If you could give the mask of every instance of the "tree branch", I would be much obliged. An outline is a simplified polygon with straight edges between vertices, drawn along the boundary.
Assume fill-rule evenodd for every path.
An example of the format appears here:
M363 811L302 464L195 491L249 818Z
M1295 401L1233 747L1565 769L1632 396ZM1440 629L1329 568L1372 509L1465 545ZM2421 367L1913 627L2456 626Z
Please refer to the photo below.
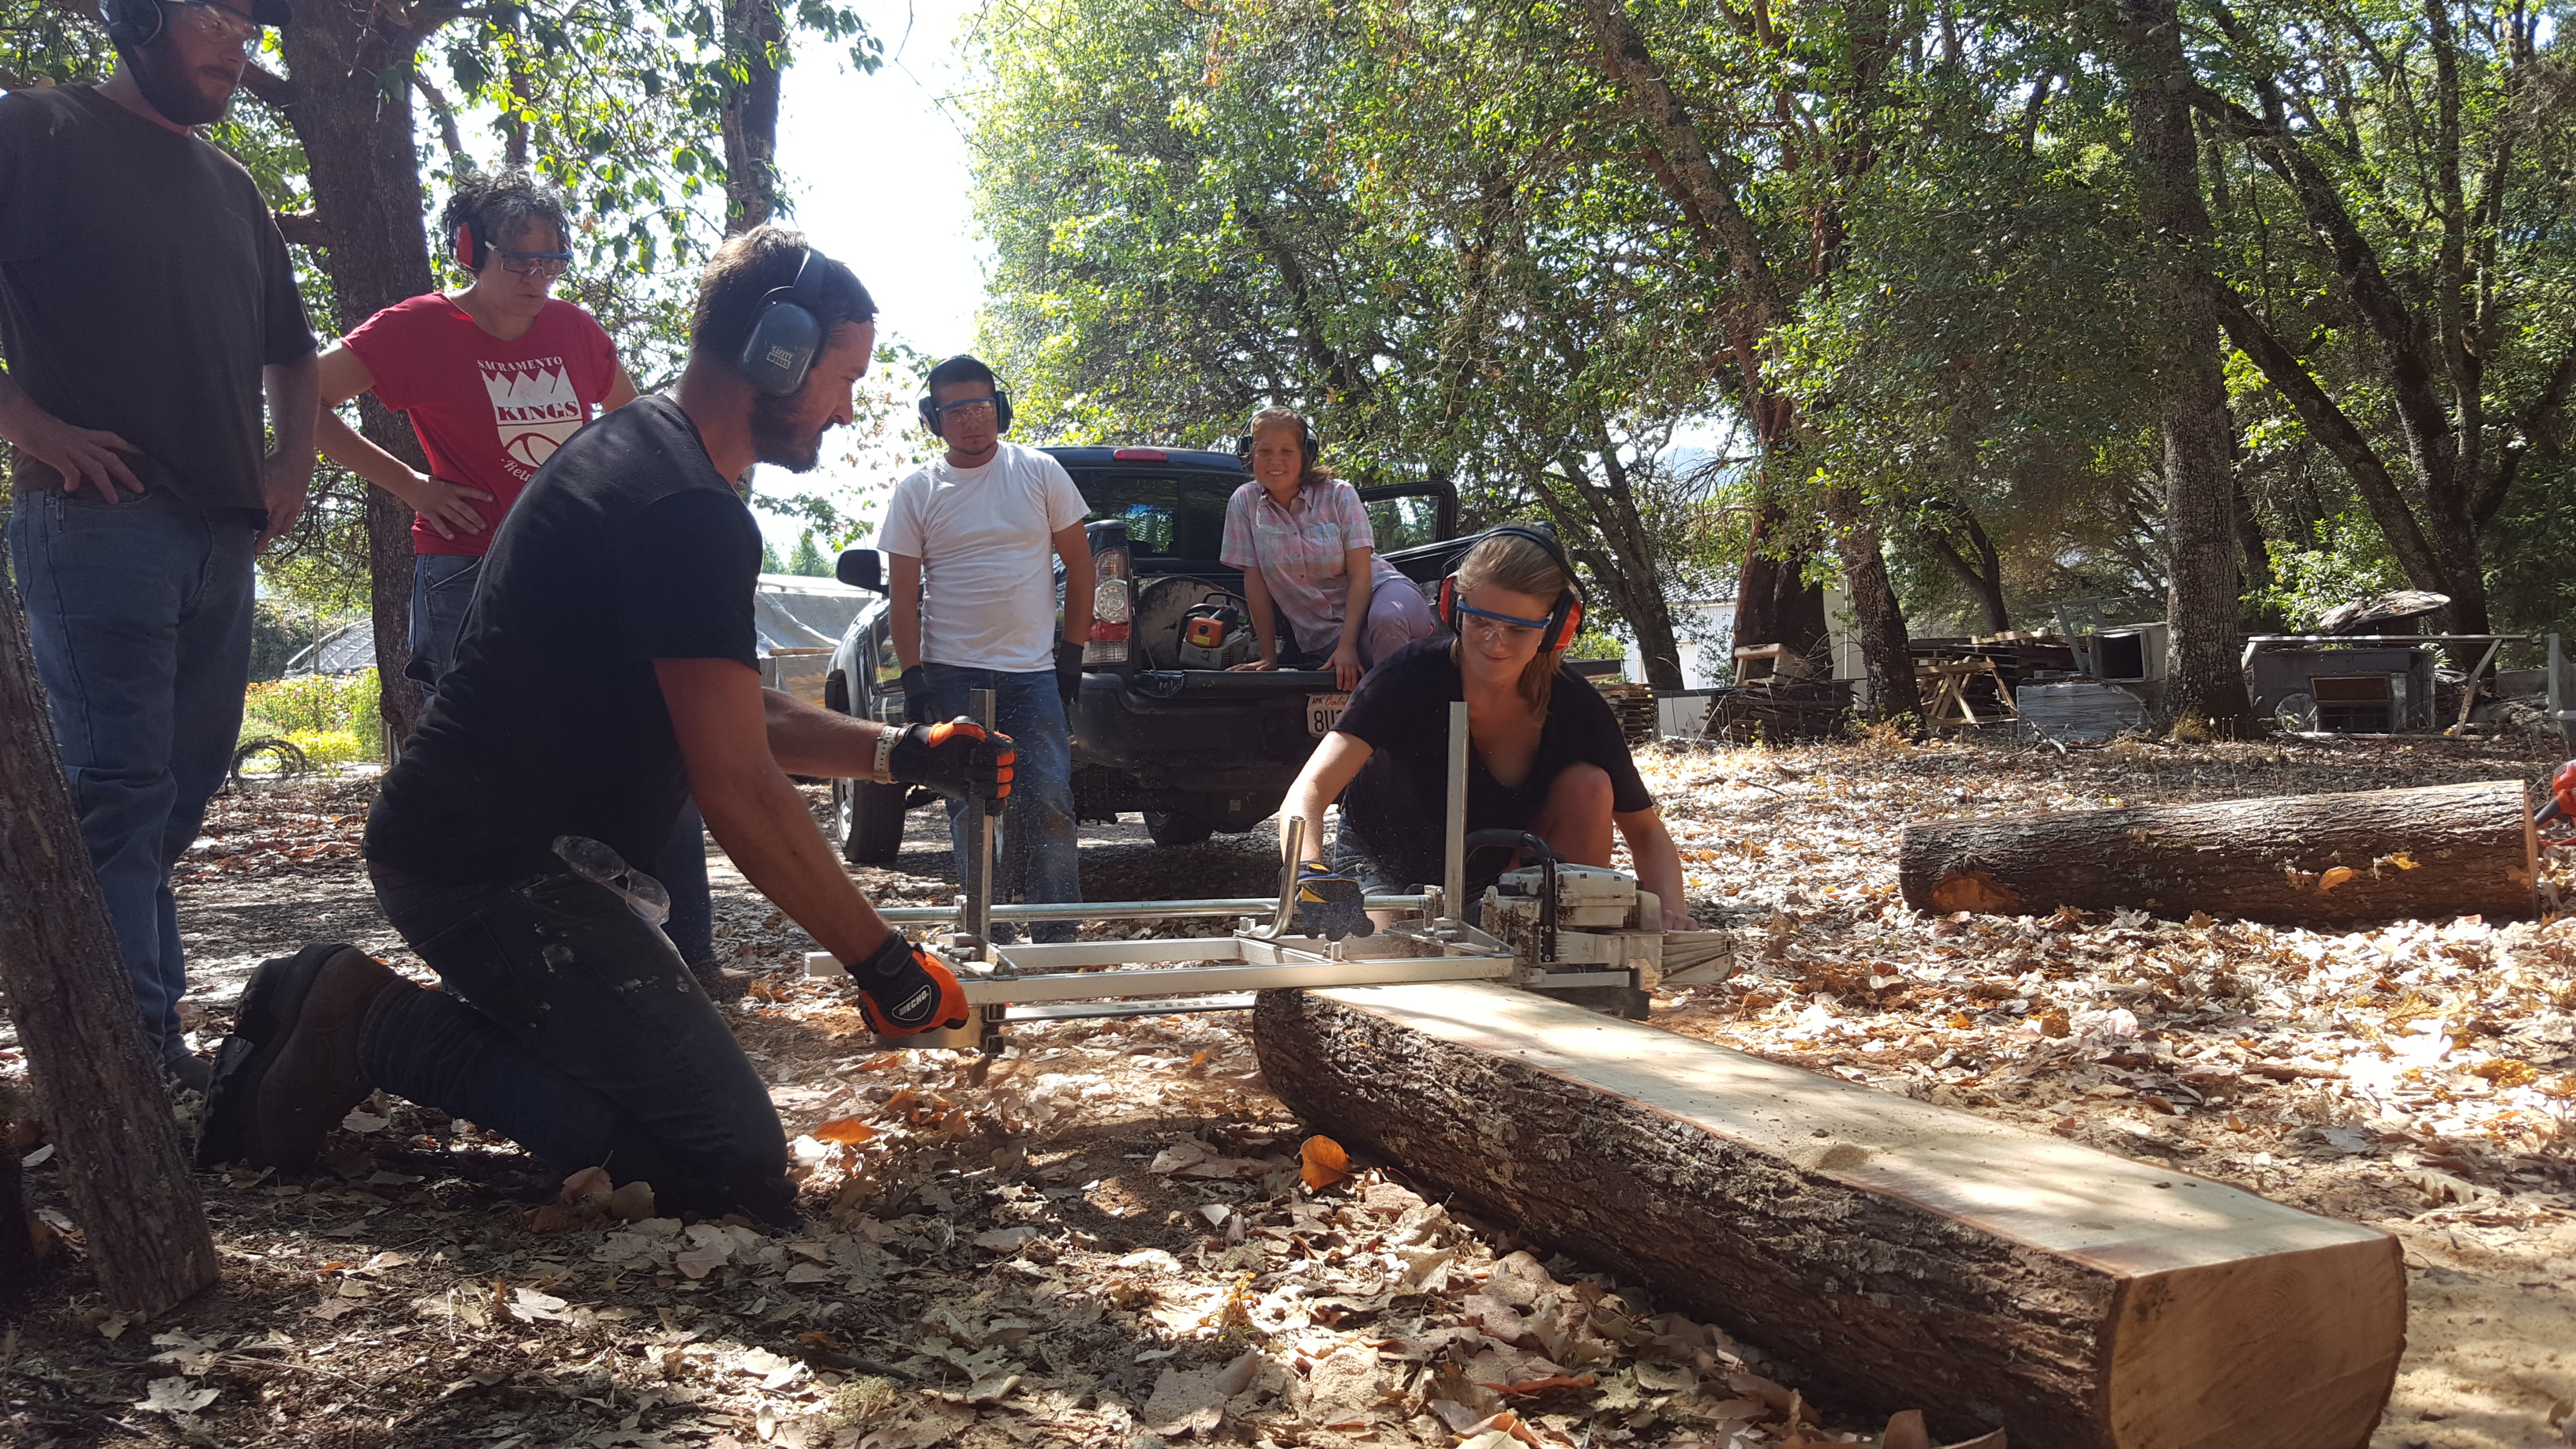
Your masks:
M312 247L328 247L331 243L330 233L319 216L311 213L297 213L273 212L273 219L285 241L291 244Z
M452 106L439 87L415 66L411 75L412 83L422 94L438 119L443 147L453 160L462 161L467 159Z

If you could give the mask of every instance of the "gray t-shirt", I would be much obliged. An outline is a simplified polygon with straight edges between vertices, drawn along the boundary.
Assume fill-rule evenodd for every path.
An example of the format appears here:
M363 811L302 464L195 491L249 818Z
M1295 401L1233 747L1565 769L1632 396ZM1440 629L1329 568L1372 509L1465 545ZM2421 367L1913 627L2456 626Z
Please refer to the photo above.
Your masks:
M308 357L316 348L285 245L249 173L204 140L160 128L83 85L15 92L0 99L0 345L10 376L38 407L73 426L116 433L144 454L127 460L142 483L200 507L263 511L259 471L265 448L261 367ZM59 488L60 476L20 450L12 482L18 490Z

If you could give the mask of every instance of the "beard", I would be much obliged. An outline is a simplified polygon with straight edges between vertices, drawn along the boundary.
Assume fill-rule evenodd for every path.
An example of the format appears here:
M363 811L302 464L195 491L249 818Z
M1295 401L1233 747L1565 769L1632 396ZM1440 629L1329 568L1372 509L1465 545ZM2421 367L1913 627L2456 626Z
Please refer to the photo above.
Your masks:
M810 472L818 465L821 438L825 428L800 417L795 396L781 398L756 393L750 424L757 460L796 473Z
M138 89L156 112L180 127L209 125L222 119L228 109L235 87L227 84L210 93L211 79L186 67L177 46L165 37L138 51L127 52L123 60L133 71Z

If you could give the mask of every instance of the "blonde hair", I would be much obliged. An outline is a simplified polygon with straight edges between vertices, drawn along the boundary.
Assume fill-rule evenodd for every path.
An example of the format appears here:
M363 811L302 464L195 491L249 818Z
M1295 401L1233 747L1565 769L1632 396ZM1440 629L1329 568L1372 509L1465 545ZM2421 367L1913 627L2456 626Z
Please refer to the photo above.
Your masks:
M1468 590L1488 587L1547 599L1552 602L1575 585L1545 547L1532 540L1509 533L1486 537L1470 550L1457 568L1458 592L1462 597ZM1535 715L1544 716L1549 708L1553 683L1566 651L1541 649L1525 666L1517 683L1518 691ZM1453 663L1462 660L1463 632L1451 645Z
M1257 441L1265 430L1277 428L1294 428L1301 440L1301 469L1299 484L1301 490L1332 481L1333 475L1321 465L1319 447L1313 457L1303 457L1302 440L1316 437L1310 423L1294 409L1282 406L1273 406L1256 413L1250 423L1248 436Z

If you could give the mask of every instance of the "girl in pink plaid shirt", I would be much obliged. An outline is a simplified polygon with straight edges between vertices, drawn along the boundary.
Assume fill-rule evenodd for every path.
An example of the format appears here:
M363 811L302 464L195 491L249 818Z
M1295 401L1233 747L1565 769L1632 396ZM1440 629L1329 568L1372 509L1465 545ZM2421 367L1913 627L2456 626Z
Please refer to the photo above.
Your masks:
M1435 632L1435 621L1420 589L1392 566L1375 557L1372 527L1355 489L1320 469L1311 428L1293 409L1274 407L1255 415L1248 438L1254 481L1241 486L1229 500L1220 561L1244 570L1245 588L1261 657L1237 669L1270 670L1282 667L1272 612L1274 602L1306 657L1328 661L1340 690L1353 689L1362 673L1406 643Z

